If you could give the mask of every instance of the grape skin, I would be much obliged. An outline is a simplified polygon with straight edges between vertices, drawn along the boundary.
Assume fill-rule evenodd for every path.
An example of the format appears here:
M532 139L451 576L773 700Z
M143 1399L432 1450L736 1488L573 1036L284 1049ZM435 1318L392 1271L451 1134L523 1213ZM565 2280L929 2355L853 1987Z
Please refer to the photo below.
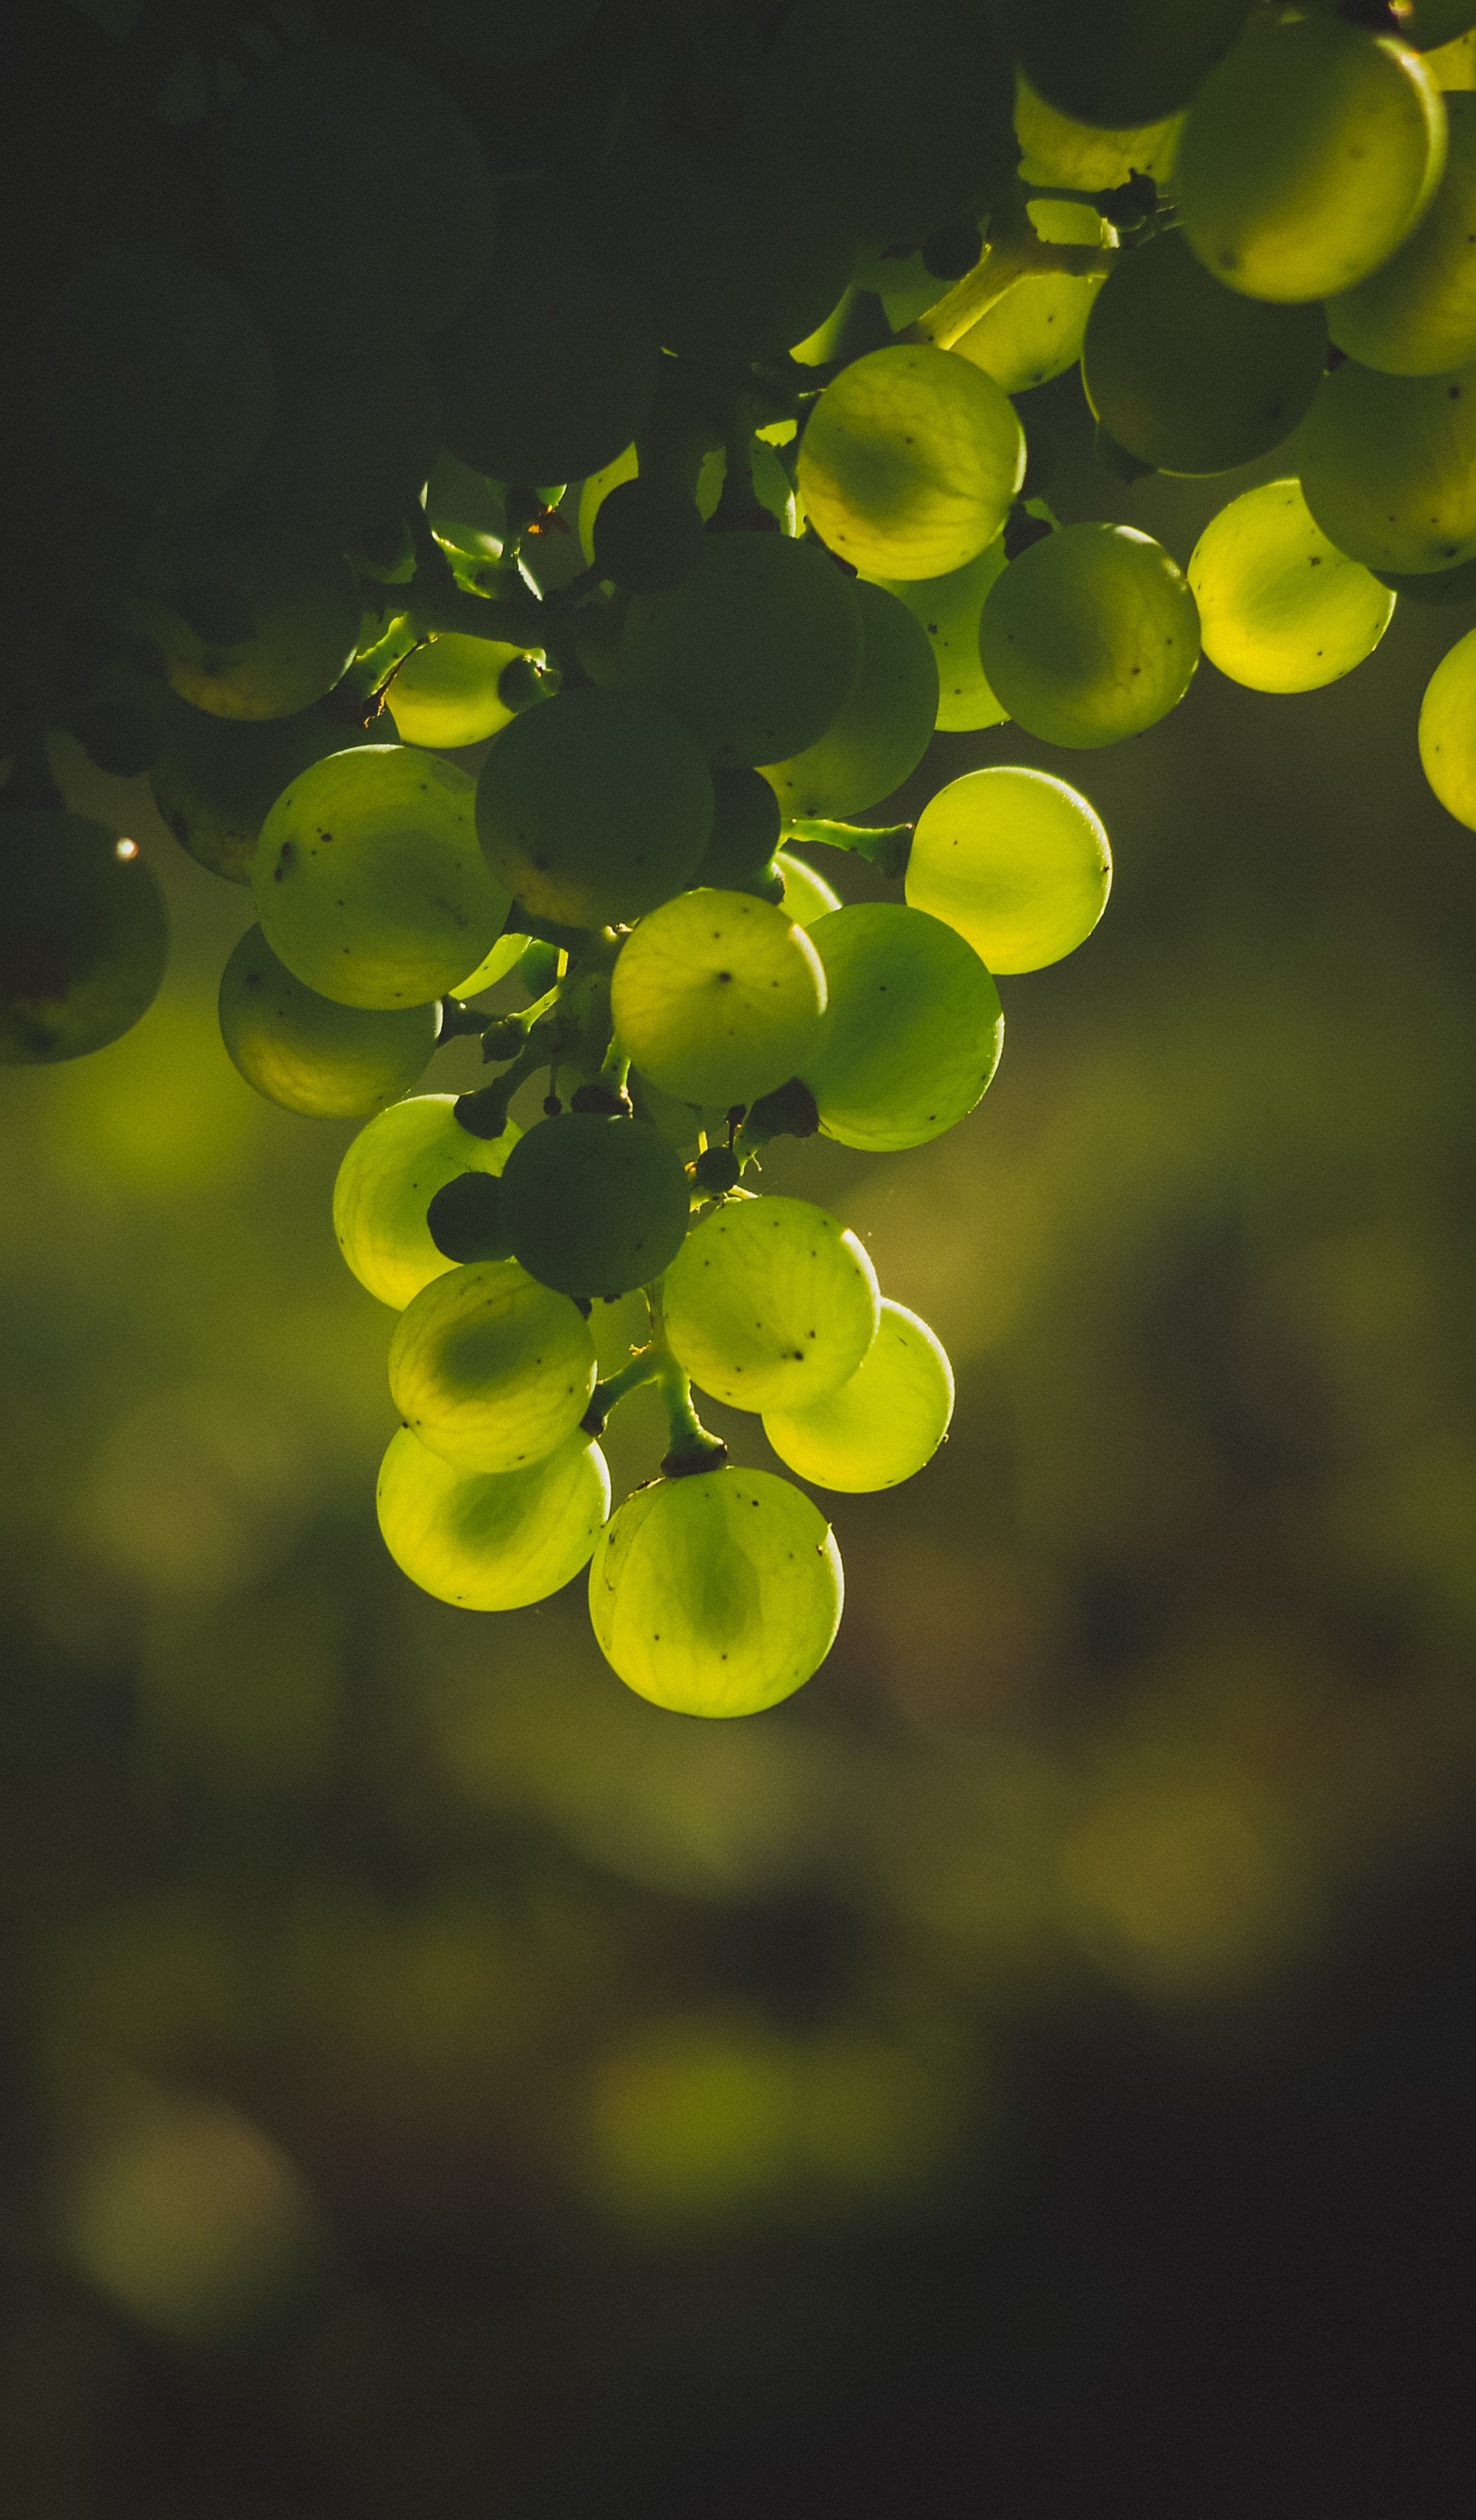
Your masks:
M693 1231L665 1276L663 1299L666 1336L683 1369L712 1397L750 1412L804 1405L836 1387L856 1370L875 1334L879 1297L873 1266L857 1237L813 1203L783 1196L722 1204Z
M541 1460L580 1422L596 1383L596 1358L589 1327L570 1298L540 1285L514 1262L478 1262L452 1269L424 1287L402 1314L391 1339L388 1367L391 1394L403 1419L426 1448L461 1469L510 1471Z
M1423 696L1418 725L1420 762L1432 790L1448 812L1468 829L1476 830L1476 747L1471 735L1476 716L1476 632L1469 632L1440 660Z
M1314 520L1296 479L1282 479L1243 493L1210 521L1189 559L1188 579L1198 607L1203 652L1226 676L1257 691L1285 694L1321 688L1347 673L1373 652L1394 614L1396 597L1360 564L1335 548Z
M786 1467L815 1484L842 1493L875 1492L898 1484L922 1469L946 1435L953 1412L955 1387L951 1365L941 1342L917 1316L884 1297L875 1338L854 1374L829 1395L803 1411L762 1413L765 1435Z
M853 362L820 396L801 443L798 483L815 530L845 560L876 578L931 578L962 567L992 542L1022 480L1026 457L1024 437L1012 406L993 379L951 352L912 345L878 350Z
M906 878L908 904L930 912L965 937L991 971L1008 973L1043 968L1072 951L1092 933L1105 907L1111 883L1111 857L1105 830L1088 802L1066 784L1035 769L1000 764L949 783L925 807L915 831Z
M482 1612L506 1611L543 1600L559 1590L587 1563L609 1509L610 1481L600 1447L576 1429L535 1464L508 1472L465 1472L442 1461L404 1426L392 1438L379 1473L377 1504L380 1532L395 1563L423 1590L456 1606Z
M281 1107L319 1117L355 1117L375 1112L404 1093L422 1073L435 1046L438 1014L434 1004L389 1012L343 1008L306 988L273 956L258 925L244 936L227 962L219 991L219 1019L226 1050L246 1083Z
M622 949L612 979L611 1003L616 1038L645 1077L675 1100L723 1108L757 1099L796 1075L825 1006L824 968L808 937L781 910L747 895L706 888L676 897L642 922Z
M816 1098L823 1134L846 1145L880 1152L929 1143L973 1110L996 1071L1003 1046L1004 1018L993 979L972 946L953 926L917 908L870 902L843 908L817 922L809 932L827 970L827 1006L802 1073Z
M456 1097L430 1094L390 1104L356 1135L342 1159L335 1186L333 1211L335 1234L346 1265L377 1299L400 1311L431 1281L446 1274L454 1264L435 1246L425 1223L426 1209L437 1192L464 1173L476 1170L499 1176L521 1132L511 1121L500 1139L484 1140L464 1129L455 1118Z
M1086 748L1118 742L1152 725L1184 697L1198 662L1199 639L1194 603L1180 569L1160 545L1133 528L1084 523L1063 528L1029 546L1006 570L985 601L980 626L980 655L989 682L1019 726L1063 747Z

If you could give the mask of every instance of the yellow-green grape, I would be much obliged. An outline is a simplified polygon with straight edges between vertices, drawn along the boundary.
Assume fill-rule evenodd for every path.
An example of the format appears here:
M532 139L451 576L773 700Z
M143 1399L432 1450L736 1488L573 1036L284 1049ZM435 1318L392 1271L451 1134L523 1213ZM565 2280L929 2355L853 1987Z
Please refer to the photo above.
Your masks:
M666 1336L683 1369L712 1397L748 1411L802 1408L849 1378L875 1336L879 1298L874 1270L860 1240L824 1210L804 1200L774 1196L722 1204L694 1228L666 1274L663 1299Z
M499 680L506 666L525 652L517 648L466 635L442 633L429 644L414 651L395 673L390 696L396 727L404 742L435 748L453 748L479 742L509 723L514 713L499 698Z
M323 1117L353 1117L376 1112L401 1096L423 1071L436 1044L437 1011L435 1004L391 1011L373 1011L337 1005L304 986L278 960L255 925L241 940L226 964L219 992L219 1020L226 1050L244 1079L265 1098L291 1111Z
M764 765L762 771L788 819L842 817L874 804L892 793L918 764L931 739L938 707L939 676L931 645L913 613L884 588L858 582L855 591L863 632L862 667L850 694L823 735L803 751L786 761Z
M512 897L490 874L475 835L473 783L461 769L425 752L401 746L366 746L329 756L302 773L278 798L262 827L253 871L253 890L263 930L274 952L304 984L343 1005L376 1008L419 1005L451 991L460 975L486 954L506 923Z
M545 1119L527 1133L513 1150L503 1176L499 1222L516 1261L541 1283L572 1296L612 1298L649 1282L665 1270L683 1245L691 1216L691 1189L681 1159L654 1128L633 1118L581 1111Z
M597 1544L590 1574L590 1618L600 1648L626 1686L652 1703L675 1712L720 1719L757 1713L792 1694L823 1663L838 1628L843 1598L842 1563L828 1526L812 1501L776 1473L726 1468L659 1481L639 1491L615 1511Z
M333 537L314 531L240 534L187 512L158 521L137 559L128 626L159 649L170 688L193 706L223 718L253 721L285 718L309 708L337 684L357 650L361 621L359 592Z
M987 682L979 657L979 622L988 593L1006 565L1002 533L961 568L938 577L908 580L874 579L908 606L928 635L939 671L939 701L935 724L941 732L972 731L1004 722L1008 715Z
M1180 137L1173 181L1188 243L1208 271L1234 291L1281 303L1310 302L1353 287L1387 261L1426 209L1445 163L1445 116L1441 94L1420 57L1397 42L1329 17L1283 18L1253 18L1237 45L1215 67L1194 97Z
M594 927L637 920L692 879L708 842L714 814L713 782L695 738L666 708L636 695L589 687L567 690L522 713L501 735L480 768L474 816L482 849L498 884L539 919L573 927Z
M946 1435L953 1412L955 1388L951 1365L941 1342L920 1319L889 1299L882 1299L876 1335L856 1372L833 1392L804 1411L763 1413L764 1433L785 1466L812 1483L837 1492L856 1493L887 1489L917 1473L929 1461Z
M400 1311L454 1264L435 1245L426 1225L426 1211L435 1193L467 1172L480 1171L499 1176L521 1132L511 1120L500 1138L486 1141L462 1127L455 1117L455 1097L431 1094L389 1104L353 1139L340 1164L334 1191L333 1221L338 1247L349 1269L377 1299Z
M961 568L995 538L1024 475L1026 442L1013 407L995 381L955 353L923 345L896 345L858 359L826 388L815 405L800 445L798 483L808 516L824 541L858 569L880 579L931 578Z
M0 1063L51 1063L89 1054L118 1039L149 1009L162 980L167 953L168 920L158 880L131 838L119 839L94 820L61 810L13 810L0 814Z
M1423 698L1418 724L1418 742L1421 764L1432 790L1449 813L1467 828L1476 830L1476 633L1468 632L1442 659L1431 678Z
M1312 405L1325 368L1326 333L1321 307L1273 305L1235 293L1210 275L1188 249L1180 232L1171 230L1150 239L1121 260L1093 306L1083 348L1083 382L1092 412L1119 444L1157 470L1180 474L1210 474L1251 461L1284 439Z
M807 929L819 919L841 906L839 896L807 863L781 849L774 860L783 878L783 895L780 907L785 917L798 926Z
M611 1007L616 1039L645 1077L675 1100L723 1109L758 1099L797 1074L825 1005L824 969L809 938L780 909L746 894L705 888L677 896L642 921L622 948L612 978Z
M976 951L953 926L914 907L872 902L836 909L809 931L827 971L827 1005L801 1074L816 1099L823 1134L847 1145L880 1152L927 1143L958 1123L975 1106L994 1075L1003 1049L1004 1019L995 983Z
M773 533L728 532L705 536L697 563L680 587L631 598L621 637L619 672L623 686L661 704L686 726L718 768L749 767L789 757L820 737L843 704L861 670L862 633L854 587L817 547Z
M290 782L314 761L371 740L351 728L334 725L319 706L290 717L258 722L232 721L192 707L170 694L162 713L163 744L148 776L160 817L189 855L222 878L249 886L260 828L270 807Z
M1339 550L1372 569L1416 574L1443 572L1476 555L1476 364L1432 379L1389 376L1346 360L1325 380L1299 433L1297 447L1303 495L1316 521Z
M1006 0L1006 16L1023 68L1036 90L1063 112L1120 127L1138 125L1186 105L1207 72L1237 36L1251 0L1116 0L1107 8L1098 0Z
M953 344L953 350L991 376L1006 394L1013 395L1063 374L1079 357L1088 321L1105 275L1075 276L1064 273L1038 273L1021 279ZM1115 233L1089 203L1040 200L1026 203L1030 221L1040 239L1052 244L1103 247L1115 244Z
M1335 548L1313 518L1295 478L1259 485L1231 502L1207 525L1190 558L1187 575L1197 605L1203 652L1228 677L1257 691L1286 693L1314 690L1340 678L1373 652L1393 615L1396 599L1369 571Z
M1020 182L1087 193L1113 190L1127 182L1135 170L1164 182L1170 172L1182 117L1177 114L1147 125L1112 130L1089 125L1063 113L1040 97L1022 72L1017 72L1014 127L1021 151Z
M390 1340L390 1392L404 1423L430 1451L459 1468L491 1471L516 1470L547 1456L578 1425L589 1404L597 1374L595 1347L587 1323L570 1297L540 1285L514 1261L456 1266L426 1284L403 1312Z
M1456 369L1476 358L1476 94L1448 96L1449 146L1445 170L1426 215L1394 255L1355 289L1331 299L1326 310L1328 333L1341 349L1364 366L1401 375L1431 375Z
M1101 523L1067 526L1027 547L1004 572L985 601L979 628L983 671L1009 714L1026 731L1064 747L1086 748L1114 742L1155 724L1185 696L1198 661L1199 638L1194 603L1182 572L1161 545L1131 528Z
M517 968L529 941L525 933L519 931L501 934L477 967L444 993L459 999L472 998L490 989L500 980Z
M1094 930L1107 902L1112 863L1105 830L1086 799L1061 781L1034 769L1002 765L967 774L943 788L924 808L914 832L906 878L907 902L944 922L966 939L991 971L1009 973L1045 968L1075 949Z
M581 487L577 522L581 547L587 563L594 564L594 521L604 500L614 488L638 476L637 448L632 444L609 464L588 476ZM702 460L693 496L704 523L717 508L726 474L726 460L723 448L711 449Z
M1476 31L1469 31L1425 53L1427 67L1450 102L1452 92L1468 92L1476 88ZM1404 40L1411 40L1407 27Z
M521 1469L502 1472L461 1471L425 1448L406 1426L392 1437L380 1471L377 1500L380 1527L390 1555L409 1578L426 1593L460 1607L482 1612L506 1611L543 1600L558 1591L587 1564L609 1509L609 1474L601 1449L577 1429L542 1459Z

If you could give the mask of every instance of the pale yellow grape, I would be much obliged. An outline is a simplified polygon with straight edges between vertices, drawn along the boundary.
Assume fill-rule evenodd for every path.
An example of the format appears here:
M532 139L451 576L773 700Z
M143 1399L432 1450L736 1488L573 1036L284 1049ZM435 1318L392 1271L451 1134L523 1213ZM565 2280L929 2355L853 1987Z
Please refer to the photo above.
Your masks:
M1008 714L988 684L979 656L979 624L985 599L1006 564L1003 533L961 568L936 577L909 580L873 579L906 604L929 635L939 674L938 730L950 732L972 731L1006 721Z
M807 929L819 919L841 906L839 897L807 863L781 848L774 861L783 876L784 887L781 908L785 916L799 927Z
M1445 172L1427 212L1394 256L1355 289L1331 299L1325 309L1331 340L1364 366L1402 375L1429 375L1456 369L1476 358L1476 94L1448 97L1449 147Z
M797 482L808 516L824 541L859 570L886 579L933 577L961 567L994 540L1024 474L1025 443L1017 417L1001 387L966 360L926 345L895 345L857 359L819 396L800 445Z
M516 968L530 940L524 932L514 932L500 936L478 966L447 993L457 999L469 999L486 991Z
M339 1167L334 1193L333 1218L337 1244L349 1269L378 1300L401 1310L425 1287L455 1265L434 1244L425 1223L425 1211L436 1192L465 1172L481 1170L498 1176L521 1132L511 1120L501 1138L486 1141L462 1128L455 1116L455 1097L429 1094L394 1103L375 1117L352 1141Z
M1106 904L1111 880L1111 857L1106 832L1089 802L1063 782L1032 768L997 766L967 774L942 789L924 808L914 833L905 885L907 902L955 927L992 971L1007 973L1042 968L1075 949L1094 929Z
M505 1611L545 1599L587 1564L609 1508L609 1474L601 1449L577 1429L535 1464L509 1472L461 1471L427 1450L406 1426L391 1439L380 1472L377 1500L380 1531L392 1558L419 1588L441 1599L477 1612Z
M469 635L438 633L433 641L412 652L395 675L389 698L398 733L404 742L427 748L454 748L481 742L509 723L514 713L500 700L498 686L503 669L525 652L517 648Z
M1319 688L1347 674L1375 649L1394 613L1396 599L1370 572L1336 549L1310 516L1297 479L1262 484L1230 502L1206 527L1191 556L1186 575L1198 608L1203 651L1228 677L1258 692L1292 693Z
M1211 71L1194 96L1180 137L1173 179L1188 244L1213 276L1245 294L1284 303L1314 300L1354 287L1388 259L1427 207L1445 162L1445 121L1442 95L1420 57L1395 41L1328 17L1268 17L1252 19L1241 38Z
M420 1077L435 1046L439 1016L435 1004L385 1012L339 1006L303 986L273 955L257 925L239 941L223 971L218 1004L222 1037L229 1056L245 1079L265 1098L290 1110L313 1116L361 1117L390 1103Z
M1303 495L1316 521L1338 549L1369 568L1394 573L1431 574L1452 568L1476 556L1476 364L1439 377L1395 377L1347 360L1325 378L1298 434L1296 449Z
M1124 185L1135 170L1151 175L1161 184L1168 179L1183 116L1177 114L1157 123L1131 129L1101 129L1075 121L1041 98L1017 69L1014 129L1021 148L1020 182L1091 194Z
M1417 726L1421 765L1431 788L1446 810L1468 829L1476 830L1476 631L1468 632L1440 661L1425 691Z
M615 1037L644 1076L677 1101L725 1108L761 1098L795 1075L825 1006L824 968L805 934L782 910L751 896L706 887L680 894L641 921L622 948L612 978L611 1007Z
M860 1240L827 1212L809 1202L783 1196L730 1202L711 1211L690 1235L665 1276L663 1295L666 1335L679 1362L703 1390L733 1406L750 1411L804 1406L850 1377L875 1335L879 1299L874 1270Z
M978 1102L996 1071L1004 1041L1004 1019L995 983L975 950L953 926L917 909L887 901L842 907L816 924L810 933L827 970L827 1006L801 1074L814 1095L823 1133L842 1144L877 1152L926 1144L960 1122Z
M776 1473L726 1468L656 1482L629 1498L604 1528L592 1560L589 1596L592 1626L601 1650L628 1687L659 1707L702 1717L726 1718L757 1713L790 1695L824 1662L839 1623L844 1584L839 1555L827 1524L812 1501Z
M1089 315L1105 274L1078 277L1062 273L1031 273L1018 282L953 344L953 350L992 377L1006 394L1013 395L1062 375L1079 357ZM1038 236L1049 243L1107 247L1116 244L1115 233L1090 204L1040 199L1027 203L1028 217Z
M586 1321L571 1298L540 1285L514 1262L475 1262L452 1270L424 1287L402 1314L390 1341L390 1391L403 1420L428 1449L462 1469L509 1471L542 1459L580 1423L597 1380L594 1343Z
M1087 749L1120 741L1154 724L1183 698L1198 663L1199 640L1195 605L1181 570L1161 545L1132 528L1084 522L1060 528L1022 550L992 587L981 615L979 641L983 670L1018 726L1050 742Z
M876 1336L855 1373L835 1391L803 1412L764 1412L764 1432L780 1459L801 1477L836 1492L857 1493L887 1489L917 1473L932 1457L949 1429L956 1391L951 1365L940 1340L918 1317L889 1299L882 1299Z

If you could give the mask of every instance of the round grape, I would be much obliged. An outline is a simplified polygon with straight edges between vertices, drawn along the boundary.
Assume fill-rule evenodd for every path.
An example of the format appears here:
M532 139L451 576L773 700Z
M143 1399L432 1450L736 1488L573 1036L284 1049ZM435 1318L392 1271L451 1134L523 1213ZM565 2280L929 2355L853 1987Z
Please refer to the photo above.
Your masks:
M1394 613L1396 598L1369 571L1335 548L1311 516L1297 479L1282 479L1244 492L1210 521L1191 555L1187 574L1198 610L1204 653L1230 679L1262 692L1288 693L1320 688L1344 676L1375 649Z
M1001 765L968 774L943 788L924 808L914 832L906 878L908 904L931 914L964 936L991 971L1009 973L1045 968L1072 951L1092 933L1105 907L1111 880L1111 856L1105 830L1088 802L1067 785L1038 770Z
M405 1426L392 1438L380 1471L377 1500L380 1528L389 1552L404 1573L422 1590L458 1607L484 1612L504 1611L541 1601L559 1590L587 1564L608 1510L611 1484L601 1449L577 1429L536 1463L506 1472L461 1471L426 1449Z
M480 742L507 725L514 714L501 699L498 686L504 669L525 652L512 646L468 635L443 633L406 657L396 672L389 692L395 726L403 742L444 750Z
M860 357L824 390L810 417L799 451L799 487L814 527L838 555L874 577L931 578L962 567L994 539L1024 475L1025 444L1018 419L1001 386L967 360L928 346L899 345Z
M1009 714L1024 730L1064 747L1088 748L1120 741L1154 724L1184 697L1198 662L1199 639L1194 604L1182 572L1162 546L1130 527L1081 523L1060 529L1028 546L1003 573L985 601L980 625L980 655L986 677Z
M520 1133L512 1121L498 1140L483 1140L460 1126L451 1095L429 1095L392 1103L354 1138L340 1164L334 1192L333 1219L337 1244L348 1267L375 1297L401 1310L425 1286L453 1266L431 1237L426 1221L427 1208L439 1192L470 1171L499 1175Z
M708 1213L688 1238L665 1277L663 1299L666 1335L683 1369L712 1397L748 1411L800 1408L837 1386L857 1369L875 1332L879 1300L874 1270L860 1240L819 1206L785 1196L729 1202Z
M0 1063L56 1063L101 1049L124 1034L150 1007L163 978L168 943L168 918L157 879L131 838L116 838L99 823L67 811L13 810L0 815Z
M1476 556L1476 364L1434 378L1385 375L1348 359L1326 378L1298 436L1302 493L1317 523L1341 552L1369 568L1409 573L1441 573Z
M691 1191L679 1156L652 1128L636 1119L594 1112L571 1112L546 1120L526 1133L510 1156L502 1181L502 1219L514 1258L539 1282L569 1295L613 1297L649 1282L664 1271L683 1245L690 1218Z
M825 733L799 754L762 769L786 818L841 817L875 804L901 786L920 760L931 739L939 701L939 674L927 635L909 608L881 587L858 582L855 590L863 631L862 663L855 686Z
M485 1262L454 1267L425 1285L403 1312L390 1341L389 1388L402 1419L425 1446L457 1468L513 1471L544 1458L579 1425L597 1380L594 1343L586 1321L570 1298L538 1284L514 1262Z
M860 670L863 638L854 587L817 547L776 534L733 532L707 535L693 572L670 593L634 596L628 608L618 655L622 684L661 703L688 727L715 766L730 769L786 758L820 737L845 702Z
M612 979L611 1006L615 1034L622 1048L651 1084L679 1101L727 1108L772 1091L797 1073L825 1005L824 968L805 934L779 909L742 893L705 889L680 895L645 919L623 945Z
M241 1074L257 1092L284 1108L318 1117L351 1117L374 1113L405 1093L425 1069L436 1043L437 1010L434 1004L392 1011L371 1011L337 1005L304 986L273 955L258 925L242 938L225 966L219 992L219 1019L226 1050Z
M837 1492L860 1493L889 1488L916 1474L930 1460L948 1431L956 1394L952 1368L942 1344L923 1322L895 1302L882 1298L877 1333L856 1372L833 1392L804 1411L763 1413L764 1433L785 1466L812 1483Z
M985 599L1006 564L1002 533L962 568L942 576L911 580L875 579L907 606L925 630L933 649L939 676L939 701L935 723L939 731L970 731L1004 722L1008 715L988 684L979 657L979 625Z
M578 687L529 709L504 730L482 764L476 791L476 826L483 851L498 884L540 919L575 928L633 921L664 901L692 878L708 843L714 813L712 778L695 739L665 708L628 693Z
M1446 810L1468 829L1476 830L1476 633L1468 632L1442 659L1428 683L1422 701L1418 724L1418 742L1421 765L1432 790Z
M828 1004L801 1072L817 1102L822 1133L845 1145L879 1152L927 1143L955 1125L974 1107L993 1077L1003 1048L1004 1020L995 984L975 949L952 926L917 908L887 903L864 903L842 908L816 922L809 933L826 968Z

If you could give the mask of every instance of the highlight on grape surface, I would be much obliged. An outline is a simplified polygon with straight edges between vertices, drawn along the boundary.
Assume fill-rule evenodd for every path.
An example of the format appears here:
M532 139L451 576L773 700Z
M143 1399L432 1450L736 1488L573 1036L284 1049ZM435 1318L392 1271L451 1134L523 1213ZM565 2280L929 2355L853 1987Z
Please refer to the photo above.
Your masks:
M1109 837L1072 777L998 758L954 775L932 741L1013 725L1069 758L1147 733L1209 668L1268 696L1315 691L1369 658L1400 602L1476 604L1476 0L811 0L534 10L282 5L187 50L172 14L73 3L117 44L135 115L116 169L85 170L49 272L21 273L12 475L28 483L0 632L0 1058L40 1066L104 1051L149 1010L166 967L167 915L147 848L67 803L48 740L66 732L104 773L141 778L183 850L241 896L243 933L220 977L221 1037L246 1083L290 1112L362 1123L339 1166L331 1221L347 1267L394 1314L380 1528L411 1582L487 1615L543 1599L587 1569L593 1634L621 1681L662 1708L724 1718L775 1705L824 1662L842 1613L841 1555L819 1504L920 1474L948 1432L955 1383L943 1347L822 1204L764 1188L763 1149L819 1135L873 1155L929 1144L975 1110L1002 1057L999 974L1031 974L1086 942L1108 902ZM1272 463L1177 557L1132 523L1052 510L1053 450L1031 394L1077 367L1106 485ZM1417 727L1421 763L1442 804L1476 829L1476 631L1434 673ZM632 1495L614 1497L601 1438L638 1389L661 1400L665 1446ZM780 1469L738 1469L699 1418L700 1395L757 1417ZM475 1036L489 1078L457 1097L423 1083L438 1045ZM640 1293L646 1331L602 1373L594 1308ZM569 104L514 148L503 100L530 78ZM901 824L887 802L921 773L928 801ZM95 184L115 184L100 253Z

